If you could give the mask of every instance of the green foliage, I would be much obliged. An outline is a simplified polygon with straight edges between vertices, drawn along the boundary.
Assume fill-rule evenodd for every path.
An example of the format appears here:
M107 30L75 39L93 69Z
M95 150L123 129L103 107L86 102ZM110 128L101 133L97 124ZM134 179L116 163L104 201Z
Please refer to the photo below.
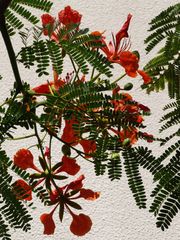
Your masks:
M8 31L11 36L15 34L16 30L19 30L23 28L24 24L21 20L21 16L22 17L31 23L35 25L36 24L39 22L39 18L34 15L32 11L29 10L29 7L47 12L49 12L53 3L52 1L46 0L12 0L10 5L6 11L5 14L7 25ZM28 5L28 10L27 8Z
M125 171L128 179L128 183L131 190L133 194L134 200L135 198L136 203L139 208L146 208L146 197L145 190L141 176L139 169L139 159L136 154L136 153L133 148L128 148L127 150L123 152Z
M168 228L172 221L172 220L179 210L180 191L179 193L180 185L180 140L177 140L179 136L179 125L178 127L180 109L179 106L179 100L168 104L164 107L164 111L170 111L162 117L160 122L164 123L160 129L160 132L164 131L168 132L172 132L172 127L174 132L168 136L161 140L161 146L171 142L171 145L167 147L163 153L157 158L153 156L151 151L146 148L140 147L134 149L134 156L139 160L139 164L152 173L155 181L157 182L156 186L152 192L151 196L154 198L152 203L150 207L150 212L153 212L157 219L157 227L159 227L163 230L166 228ZM171 141L174 140L174 143Z
M12 190L12 177L8 172L8 168L13 164L10 160L6 155L5 151L4 151L0 149L0 200L1 198L0 205L0 237L4 240L10 240L9 225L13 228L20 228L24 231L26 231L30 230L30 225L29 223L32 219L30 215L29 215L25 206L22 201L17 200L17 199Z
M13 138L12 135L12 129L16 129L18 126L26 128L28 131L28 129L33 127L32 120L32 119L34 116L32 113L27 111L27 109L28 105L25 105L18 101L12 101L12 99L9 99L10 104L8 108L3 110L4 112L3 116L0 119L0 131L1 133L0 138L0 142L2 142L5 138L5 136L8 136Z
M159 51L157 56L152 59L145 67L144 69L151 75L153 79L152 83L148 84L147 86L143 85L143 88L146 88L148 93L155 90L156 91L163 90L167 82L168 90L170 98L180 98L180 76L179 72L180 56L179 54L180 46L179 36L180 32L180 15L179 17L180 9L180 3L170 7L161 13L151 21L150 25L151 25L150 31L152 32L150 36L149 35L145 41L148 44L146 48L147 52L149 52L157 45L163 40L166 40L164 47Z
M51 64L58 74L62 74L63 64L63 59L67 54L79 72L79 69L83 74L87 74L89 71L89 65L93 66L97 71L109 77L112 76L110 69L112 66L108 60L100 53L96 50L93 49L103 45L97 42L97 36L94 36L87 34L88 29L73 30L77 26L73 26L73 27L67 30L61 29L57 37L59 42L51 41L40 40L41 32L36 29L34 34L34 41L32 45L27 45L26 41L27 39L28 33L23 33L22 37L25 47L21 50L19 54L20 58L18 60L23 63L25 67L29 68L35 64L37 64L37 69L36 71L40 77L43 74L47 75L49 71L48 68L51 61ZM68 34L68 39L64 40L65 34Z

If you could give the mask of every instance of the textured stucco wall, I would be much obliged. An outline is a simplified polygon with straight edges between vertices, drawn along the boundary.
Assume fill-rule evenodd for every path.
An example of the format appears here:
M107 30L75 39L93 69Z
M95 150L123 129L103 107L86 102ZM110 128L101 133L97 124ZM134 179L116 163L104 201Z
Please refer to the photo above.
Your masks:
M86 174L85 186L94 190L101 191L101 198L94 202L83 202L83 212L90 215L93 221L93 227L90 233L81 238L84 240L150 240L180 240L179 223L180 225L179 215L175 218L171 227L168 231L163 232L155 227L155 218L145 210L139 210L135 204L128 186L125 174L123 176L121 181L110 182L106 176L96 178L92 166L82 160L79 162L82 167L81 172ZM133 17L129 31L131 38L133 50L138 49L141 55L141 65L145 64L155 51L146 56L144 48L143 41L147 37L148 22L161 11L169 6L178 2L175 0L122 0L83 0L75 1L55 0L52 13L55 14L66 5L70 5L83 14L82 26L89 26L92 31L99 30L101 31L106 30L106 35L112 36L110 31L117 32L129 13L133 13ZM43 227L39 221L39 216L44 212L49 212L49 209L45 208L38 202L37 209L33 212L34 220L32 226L32 231L26 234L19 231L13 232L13 240L26 240L24 239L35 240L51 239L60 240L74 240L79 239L71 234L69 230L69 226L71 219L67 213L65 216L65 220L62 224L57 220L55 235L51 237L42 235ZM154 93L148 96L140 89L141 82L137 79L132 80L135 86L133 91L133 95L136 100L148 105L152 110L152 116L146 118L147 131L158 134L158 121L162 113L162 108L168 101L167 93ZM13 81L13 77L11 71L6 52L3 48L2 40L0 37L0 73L4 78L0 84L1 93L0 100L2 101L6 96L7 92L12 85ZM24 69L20 67L22 78L27 81L33 86L46 80L46 78L38 79L35 73ZM4 146L8 150L10 157L20 147L26 147L34 143L34 139L30 142L10 142ZM144 171L141 172L143 176L147 190L147 195L150 194L152 187L151 175ZM16 36L13 40L17 51L22 45L20 39ZM159 145L153 142L151 146L155 151L159 155ZM61 149L56 145L57 156ZM117 74L119 73L117 68Z

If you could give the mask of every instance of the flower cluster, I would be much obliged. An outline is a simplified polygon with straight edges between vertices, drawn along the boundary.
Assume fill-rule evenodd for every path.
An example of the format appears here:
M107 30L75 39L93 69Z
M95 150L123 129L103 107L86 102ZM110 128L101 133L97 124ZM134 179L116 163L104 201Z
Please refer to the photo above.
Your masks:
M59 208L59 218L61 223L65 212L69 213L72 218L70 229L72 233L78 236L82 236L91 230L92 223L90 217L82 213L76 214L73 209L80 210L83 208L75 201L81 198L88 200L96 200L100 194L89 189L83 188L84 175L82 175L74 181L63 186L58 182L68 178L68 175L74 176L79 172L80 168L75 159L80 155L91 161L96 154L98 142L94 137L89 138L91 127L89 127L92 122L97 124L97 130L103 137L108 136L112 137L116 136L121 146L124 147L137 143L138 138L143 138L149 142L153 142L153 136L145 132L139 131L139 127L143 127L143 115L149 114L150 110L148 107L135 101L129 93L125 92L131 89L133 85L129 83L122 88L116 83L120 78L109 85L110 94L107 99L107 105L103 104L97 109L93 104L90 109L87 102L78 105L78 101L76 102L61 98L61 91L72 83L77 87L86 85L88 76L80 75L75 66L73 71L62 78L53 67L53 81L42 84L33 88L31 92L33 96L39 96L43 95L48 97L56 96L67 103L56 114L58 124L51 127L45 122L45 129L49 135L58 138L63 144L62 151L63 155L61 160L53 166L51 160L51 146L46 147L46 152L41 146L41 157L39 157L40 169L34 164L34 158L29 149L20 149L14 156L14 165L24 170L31 169L35 171L30 176L30 184L20 179L13 184L12 188L18 199L24 200L28 201L32 199L32 190L42 183L45 185L49 198L49 205L53 209L48 213L41 214L40 220L44 226L44 234L50 235L54 233L56 226L53 217L54 212ZM133 78L141 76L145 84L149 84L152 80L145 72L139 69L139 57L137 53L130 51L130 43L128 30L132 15L129 14L124 24L111 41L107 45L104 34L96 31L88 35L97 37L93 42L100 43L99 47L89 47L94 52L100 51L104 54L106 62L113 64L119 64L125 72L122 76L128 76ZM72 28L75 34L79 31L82 15L68 5L65 9L60 11L57 19L49 14L42 14L42 31L45 36L48 36L50 41L54 41L63 52L63 47L59 38L63 36L63 41L68 41L72 36L70 33ZM105 113L109 110L120 117L117 122L109 121L109 115ZM98 81L104 83L103 79L90 77L89 82L97 84L97 89L99 89ZM78 146L82 147L82 151L77 150L78 155L75 157L71 157L71 150ZM79 110L81 114L80 120L76 114ZM93 68L92 75L95 73ZM84 124L82 128L79 125Z

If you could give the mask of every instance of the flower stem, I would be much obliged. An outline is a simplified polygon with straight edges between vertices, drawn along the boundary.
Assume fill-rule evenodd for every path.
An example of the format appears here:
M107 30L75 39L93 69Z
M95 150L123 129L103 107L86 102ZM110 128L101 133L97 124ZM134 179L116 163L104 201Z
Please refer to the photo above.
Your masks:
M102 73L98 73L95 77L90 80L91 82L95 82L100 76Z
M116 83L120 80L126 76L126 73L122 75L121 76L111 83L111 84L115 84Z
M6 138L6 140L20 140L33 137L37 135L33 134L32 134L30 135L25 136L14 138Z

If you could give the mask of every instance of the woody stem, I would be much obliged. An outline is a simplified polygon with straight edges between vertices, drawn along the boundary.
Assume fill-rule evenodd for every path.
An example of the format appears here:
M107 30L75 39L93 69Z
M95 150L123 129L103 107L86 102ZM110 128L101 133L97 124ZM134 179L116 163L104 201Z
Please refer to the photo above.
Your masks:
M20 76L16 60L16 58L12 44L6 27L5 17L4 14L1 9L3 1L0 1L0 30L6 47L9 57L11 64L11 65L14 75L16 82L16 94L20 93L22 91L23 87L23 85Z

